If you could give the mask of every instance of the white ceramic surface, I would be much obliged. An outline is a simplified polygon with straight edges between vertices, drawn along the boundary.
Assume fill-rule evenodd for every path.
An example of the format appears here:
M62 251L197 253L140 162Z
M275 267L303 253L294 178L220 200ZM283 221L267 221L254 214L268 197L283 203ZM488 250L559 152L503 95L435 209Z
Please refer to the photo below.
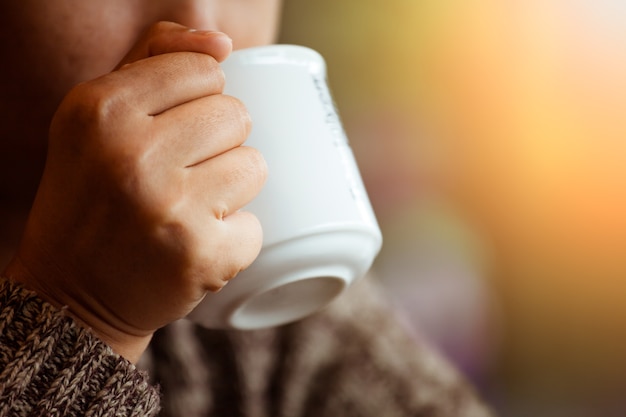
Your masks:
M217 293L208 295L188 318L209 328L227 328L250 329L280 325L300 319L322 308L338 296L354 281L367 272L380 249L382 241L381 234L345 134L326 83L326 68L323 58L316 52L305 47L289 45L274 45L236 51L222 64L226 77L225 93L239 98L247 107L253 122L252 132L246 144L262 151L268 165L268 181L258 197L244 209L257 215L263 227L264 239L262 251L251 267L242 272Z

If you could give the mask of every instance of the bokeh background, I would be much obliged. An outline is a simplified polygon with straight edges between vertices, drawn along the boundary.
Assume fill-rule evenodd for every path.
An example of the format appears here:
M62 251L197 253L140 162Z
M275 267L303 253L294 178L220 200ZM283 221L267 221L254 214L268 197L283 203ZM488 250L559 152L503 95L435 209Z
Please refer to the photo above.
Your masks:
M405 314L417 334L429 340L451 359L501 415L509 417L576 416L626 416L626 1L611 0L286 0L281 41L311 46L327 57L331 87L384 233L384 249L373 267L395 305Z

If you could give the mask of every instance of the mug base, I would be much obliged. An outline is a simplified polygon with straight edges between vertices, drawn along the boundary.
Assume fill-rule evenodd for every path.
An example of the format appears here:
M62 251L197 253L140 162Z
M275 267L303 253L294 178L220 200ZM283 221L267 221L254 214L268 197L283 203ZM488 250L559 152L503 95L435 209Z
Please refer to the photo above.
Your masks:
M255 295L250 299L244 302L230 317L230 323L232 327L240 329L253 329L269 327L284 322L287 317L291 321L308 316L321 308L334 299L346 288L346 281L338 277L328 276L315 276L311 278L300 279L282 284Z
M341 229L336 224L323 229L275 244L264 247L256 261L232 280L220 292L207 294L205 298L187 318L208 328L230 328L247 330L278 326L301 319L324 307L339 296L353 281L366 273L381 245L381 236L376 228L348 225Z

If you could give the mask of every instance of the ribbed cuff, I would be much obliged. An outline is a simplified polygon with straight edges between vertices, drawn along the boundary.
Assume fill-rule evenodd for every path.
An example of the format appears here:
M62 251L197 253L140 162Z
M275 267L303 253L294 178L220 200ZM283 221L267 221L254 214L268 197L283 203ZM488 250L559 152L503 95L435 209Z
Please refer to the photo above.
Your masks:
M149 384L147 375L139 370L131 363L113 352L111 348L65 314L42 300L34 293L4 278L0 278L0 416L17 416L36 415L59 416L155 416L159 409L159 390Z

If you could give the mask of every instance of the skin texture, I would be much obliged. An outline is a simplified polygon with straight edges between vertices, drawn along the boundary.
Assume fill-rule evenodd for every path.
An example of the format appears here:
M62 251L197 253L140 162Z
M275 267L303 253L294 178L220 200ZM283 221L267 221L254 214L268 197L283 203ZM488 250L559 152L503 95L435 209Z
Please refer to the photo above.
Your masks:
M221 94L225 80L219 64L233 49L269 43L273 40L280 3L275 0L214 0L194 1L112 0L106 2L63 0L44 2L27 0L0 6L3 55L11 65L2 66L0 142L0 201L7 211L30 212L19 246L4 275L21 282L57 306L68 306L68 312L132 362L139 358L155 330L189 313L208 291L217 291L256 258L262 243L262 231L255 216L238 210L258 194L267 175L264 160L256 150L242 146L251 127L247 111L238 100Z

